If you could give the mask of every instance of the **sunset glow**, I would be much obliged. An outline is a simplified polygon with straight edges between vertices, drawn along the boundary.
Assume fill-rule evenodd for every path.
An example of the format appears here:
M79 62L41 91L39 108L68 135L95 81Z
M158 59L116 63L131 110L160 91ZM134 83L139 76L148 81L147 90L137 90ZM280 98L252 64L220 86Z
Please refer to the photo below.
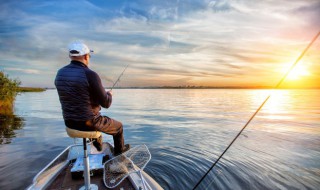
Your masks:
M70 42L77 40L83 41L96 52L90 61L90 67L103 77L103 82L106 87L111 86L126 65L131 64L118 86L123 87L194 86L219 87L250 87L254 88L273 87L306 47L314 36L319 32L318 24L320 20L320 2L316 0L297 0L293 2L289 0L277 1L231 1L227 0L209 1L145 1L141 0L127 1L94 1L78 0L76 10L73 3L69 1L62 1L58 3L50 1L29 0L31 1L4 1L0 3L1 12L0 17L3 28L0 33L0 69L14 78L20 78L23 86L46 87L53 87L54 78L58 69L69 63L67 47ZM296 69L290 73L283 87L297 88L320 88L320 39L317 39L298 65Z

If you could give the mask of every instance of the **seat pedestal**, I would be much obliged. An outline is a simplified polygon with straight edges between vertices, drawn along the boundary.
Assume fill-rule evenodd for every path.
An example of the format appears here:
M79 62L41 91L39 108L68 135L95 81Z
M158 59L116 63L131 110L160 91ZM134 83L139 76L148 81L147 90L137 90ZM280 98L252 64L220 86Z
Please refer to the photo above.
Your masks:
M89 159L87 149L86 138L83 138L84 155L84 160L83 158L84 166L84 171L83 176L84 174L85 185L80 188L80 190L98 190L98 186L94 184L91 184L90 181L90 172Z

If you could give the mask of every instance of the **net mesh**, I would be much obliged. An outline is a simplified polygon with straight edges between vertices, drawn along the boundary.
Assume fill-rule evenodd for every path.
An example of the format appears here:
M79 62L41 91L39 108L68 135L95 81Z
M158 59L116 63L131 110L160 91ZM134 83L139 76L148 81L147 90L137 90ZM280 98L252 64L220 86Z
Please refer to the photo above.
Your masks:
M108 161L104 164L104 181L105 185L109 188L113 188L120 184L126 177L130 175L130 173L137 172L143 170L151 158L151 155L146 145L141 145L135 147L120 155Z

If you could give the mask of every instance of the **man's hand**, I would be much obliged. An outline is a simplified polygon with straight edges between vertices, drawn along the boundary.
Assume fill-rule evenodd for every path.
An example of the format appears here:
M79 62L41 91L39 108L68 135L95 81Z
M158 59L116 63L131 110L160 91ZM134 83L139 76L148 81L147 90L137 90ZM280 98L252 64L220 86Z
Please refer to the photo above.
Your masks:
M111 97L113 95L112 90L109 90L108 93L110 93Z

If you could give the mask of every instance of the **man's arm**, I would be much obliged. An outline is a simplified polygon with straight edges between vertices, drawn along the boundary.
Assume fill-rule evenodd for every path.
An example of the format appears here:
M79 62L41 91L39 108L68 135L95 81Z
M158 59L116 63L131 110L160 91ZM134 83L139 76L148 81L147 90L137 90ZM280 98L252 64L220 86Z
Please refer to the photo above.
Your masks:
M87 70L86 73L87 78L89 83L90 89L91 92L93 97L92 97L94 101L100 105L105 108L109 108L111 106L112 100L112 95L110 91L106 92L103 86L100 78L98 75L98 74L91 70Z

